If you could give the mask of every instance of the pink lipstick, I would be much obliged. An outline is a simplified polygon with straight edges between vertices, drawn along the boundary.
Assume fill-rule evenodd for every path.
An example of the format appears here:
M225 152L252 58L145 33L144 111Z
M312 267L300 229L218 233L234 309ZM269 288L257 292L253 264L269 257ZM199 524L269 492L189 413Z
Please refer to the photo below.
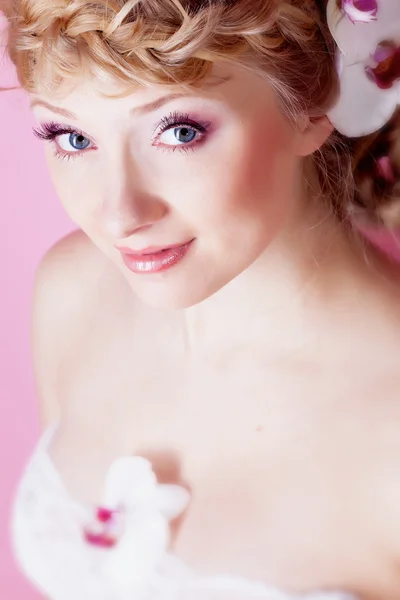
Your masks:
M178 264L186 255L194 239L184 244L172 246L165 248L156 248L152 247L137 251L132 250L128 248L119 248L124 264L133 272L139 274L145 274L162 272Z

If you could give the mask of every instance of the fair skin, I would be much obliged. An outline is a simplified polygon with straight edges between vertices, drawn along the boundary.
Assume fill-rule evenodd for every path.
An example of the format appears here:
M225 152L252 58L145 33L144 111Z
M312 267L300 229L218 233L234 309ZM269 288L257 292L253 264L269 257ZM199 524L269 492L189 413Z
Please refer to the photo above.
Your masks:
M295 592L330 587L356 592L362 600L396 600L400 587L399 483L400 409L397 390L400 349L400 311L398 278L382 260L352 244L321 202L307 196L300 172L302 161L324 143L332 128L327 120L299 121L296 128L282 115L272 89L256 75L225 67L216 73L223 79L147 114L138 108L172 91L154 85L118 99L101 98L90 85L81 83L62 98L32 96L38 123L54 122L81 130L91 143L74 162L54 157L54 142L45 145L49 168L62 204L81 231L65 238L51 250L38 271L34 307L34 361L45 421L61 415L61 425L49 451L69 490L78 498L99 501L106 469L118 455L135 453L150 458L160 480L179 482L190 488L194 496L186 514L173 528L173 551L192 567L207 574L229 572ZM187 242L195 237L195 244L182 262L162 274L134 274L125 266L115 244L138 248ZM180 152L171 129L154 142L154 123L176 111L210 126L193 152ZM74 121L36 103L40 99L76 115ZM58 143L72 151L66 134Z

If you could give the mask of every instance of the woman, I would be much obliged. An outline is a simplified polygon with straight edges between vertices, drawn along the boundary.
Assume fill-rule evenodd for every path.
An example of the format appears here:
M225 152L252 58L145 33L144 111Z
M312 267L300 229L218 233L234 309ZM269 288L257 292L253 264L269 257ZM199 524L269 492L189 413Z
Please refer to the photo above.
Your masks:
M64 207L80 229L51 247L37 270L33 316L34 361L45 431L19 486L13 518L13 542L22 569L48 599L61 600L208 599L239 598L330 600L395 600L400 594L400 402L399 397L400 313L398 269L359 238L353 223L395 223L400 169L397 103L400 17L397 1L323 2L296 0L96 0L15 0L3 8L9 21L8 48L37 120L36 135L44 140L50 173Z

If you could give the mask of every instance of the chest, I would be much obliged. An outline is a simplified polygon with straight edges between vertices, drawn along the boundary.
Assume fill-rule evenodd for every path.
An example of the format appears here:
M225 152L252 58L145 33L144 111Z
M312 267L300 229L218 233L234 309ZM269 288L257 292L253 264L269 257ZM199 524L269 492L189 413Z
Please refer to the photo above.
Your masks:
M363 384L364 378L355 376L353 367L338 373L318 365L266 363L256 368L219 369L203 363L195 365L186 362L179 337L170 336L169 347L154 346L154 337L140 347L121 333L112 332L105 343L104 335L78 348L60 376L60 392L68 425L54 448L55 459L71 490L77 495L96 498L100 493L107 464L119 454L134 453L149 457L159 480L184 484L193 493L190 508L173 530L174 551L197 570L209 573L231 572L297 589L328 585L344 587L358 579L365 582L367 572L373 586L388 568L380 557L376 540L385 545L390 541L390 527L400 516L397 507L400 500L399 417L395 403L384 400L378 387ZM389 581L394 575L388 572L383 578Z

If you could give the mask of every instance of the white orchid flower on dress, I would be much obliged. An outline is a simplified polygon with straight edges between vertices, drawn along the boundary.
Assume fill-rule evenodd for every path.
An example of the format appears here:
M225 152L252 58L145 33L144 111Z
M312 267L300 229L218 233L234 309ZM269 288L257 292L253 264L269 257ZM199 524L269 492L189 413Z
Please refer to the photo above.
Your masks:
M161 566L168 549L169 537L169 521L181 514L188 504L190 497L189 492L181 486L170 484L159 484L150 464L146 459L136 456L119 458L112 465L107 474L104 497L101 506L94 509L93 520L84 526L83 537L98 557L98 577L103 580L104 586L115 590L115 598L132 598L132 591L136 590L136 597L140 598Z
M341 86L340 98L328 115L335 128L348 137L358 137L372 133L383 127L391 118L400 104L400 0L329 0L327 9L328 25L338 47L338 61Z

